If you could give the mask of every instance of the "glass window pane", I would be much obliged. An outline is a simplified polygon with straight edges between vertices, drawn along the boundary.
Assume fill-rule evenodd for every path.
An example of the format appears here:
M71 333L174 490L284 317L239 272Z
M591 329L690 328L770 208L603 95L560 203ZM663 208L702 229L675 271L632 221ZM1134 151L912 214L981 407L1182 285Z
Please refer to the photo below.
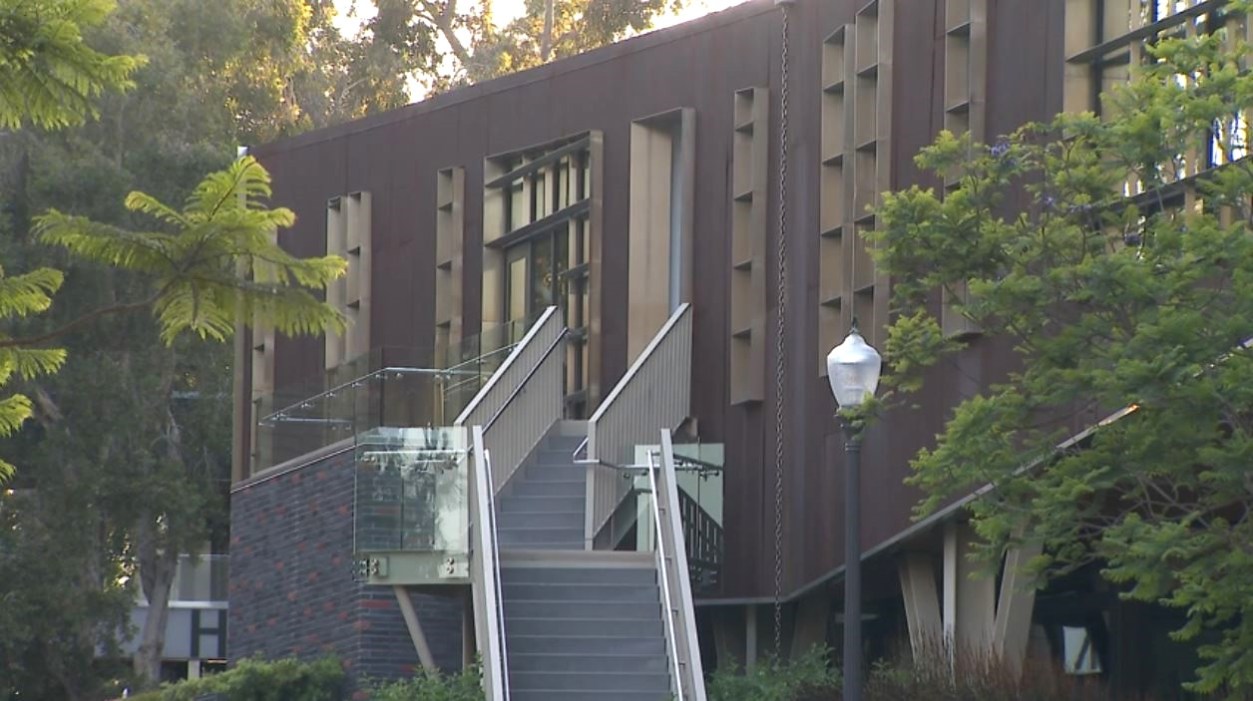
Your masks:
M507 321L515 321L524 319L527 315L527 263L526 250L529 246L523 245L510 249L508 253L506 293Z
M536 313L553 303L554 277L553 254L553 244L551 235L546 235L533 242L532 249L531 274L531 307Z

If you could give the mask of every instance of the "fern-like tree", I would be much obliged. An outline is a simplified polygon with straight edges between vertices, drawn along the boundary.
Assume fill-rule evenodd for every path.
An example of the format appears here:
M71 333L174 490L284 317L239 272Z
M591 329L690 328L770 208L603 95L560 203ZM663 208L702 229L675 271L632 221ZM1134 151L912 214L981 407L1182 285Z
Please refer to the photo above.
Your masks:
M1044 124L1027 125L987 148L946 133L917 157L922 168L958 179L956 189L944 195L920 187L885 196L878 260L893 277L895 314L887 349L898 391L916 389L936 363L962 346L941 332L937 289L947 289L950 308L1014 347L1019 369L957 405L936 445L915 457L913 482L928 492L921 513L988 484L992 488L970 504L975 525L993 559L1018 540L1042 543L1045 554L1036 565L1045 576L1093 563L1130 599L1176 607L1187 617L1176 639L1203 642L1195 689L1246 694L1253 690L1253 354L1253 161L1247 152L1253 89L1249 44L1222 31L1191 38L1164 38L1146 48L1151 57L1128 84L1104 95L1104 117L1069 113ZM1230 2L1224 11L1249 13L1253 2ZM1076 428L1092 430L1067 443Z
M0 5L0 129L11 130L30 125L45 128L59 128L80 124L96 114L95 100L106 90L123 90L132 86L130 76L143 61L139 57L100 53L83 42L83 31L100 25L115 6L111 0L23 0ZM7 276L0 266L0 320L10 321L41 313L51 305L51 297L63 282L62 272L51 268L40 268L21 275ZM65 353L58 349L32 348L14 342L0 346L0 387L4 387L15 377L29 378L57 370L65 360ZM11 435L31 414L31 401L22 394L0 398L0 437ZM0 483L13 472L10 464L0 459Z
M271 194L270 176L254 158L243 157L224 170L207 176L179 209L138 191L126 198L127 209L149 216L154 230L135 232L53 210L36 218L36 233L43 243L64 248L75 257L138 274L150 289L146 295L95 309L49 331L34 336L1 340L0 346L33 346L63 335L107 315L152 309L163 342L171 346L183 336L220 342L234 335L237 324L260 320L291 336L344 330L342 314L314 294L346 272L346 262L338 256L296 258L277 245L277 231L294 223L294 214L286 208L269 208L267 201ZM170 420L151 470L145 474L160 496L135 516L129 544L136 562L141 588L149 605L134 661L136 672L149 681L158 679L170 594L179 555L195 545L186 541L195 528L181 528L180 508L197 513L205 497L203 488L181 489L179 477L192 474L181 433L198 428ZM169 386L157 390L168 395Z

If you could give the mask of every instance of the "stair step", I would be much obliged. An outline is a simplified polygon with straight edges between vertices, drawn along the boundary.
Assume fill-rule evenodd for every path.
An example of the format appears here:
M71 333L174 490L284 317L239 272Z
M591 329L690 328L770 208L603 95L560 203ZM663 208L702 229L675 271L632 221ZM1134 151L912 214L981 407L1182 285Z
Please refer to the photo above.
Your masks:
M532 464L566 466L575 467L583 471L587 471L587 465L579 464L574 461L574 450L578 444L571 446L568 450L563 447L545 445L533 453L533 460Z
M565 463L537 462L527 465L523 472L524 482L539 481L586 481L586 470L584 466Z
M562 439L577 438L576 442L581 441L587 436L588 429L586 420L575 420L566 419L557 421L546 439Z
M572 551L583 552L587 543L581 538L577 541L543 542L509 543L501 542L502 553L515 550L538 551Z
M553 690L562 689L594 691L637 691L668 692L670 688L669 677L665 673L642 674L629 674L597 672L568 672L558 673L536 672L510 672L510 690L548 689Z
M655 601L649 603L627 602L557 602L553 601L505 600L504 605L506 621L513 617L523 618L576 619L639 619L660 620L662 606Z
M576 583L590 583L636 585L657 585L656 571L652 568L632 567L519 567L507 566L501 569L501 577L504 584L536 583L547 584Z
M501 514L517 512L532 513L538 512L542 513L580 511L583 507L586 493L575 496L528 496L508 495L500 500L500 510Z
M510 695L511 701L587 701L591 699L598 701L670 701L674 698L669 689L663 692L653 691L597 691L550 689L511 690Z
M532 544L578 544L581 548L585 546L583 528L567 527L556 528L542 527L507 527L502 526L499 530L499 542L501 546L528 546Z
M544 653L516 653L512 652L508 655L511 672L605 672L628 673L669 673L667 657L663 655L625 655L611 654L601 655L579 654L568 655Z
M660 636L664 633L661 619L534 619L508 618L506 622L506 635L517 635L580 636L585 637L613 637L617 636L630 637Z
M581 499L585 498L587 486L584 479L576 480L557 480L537 482L525 480L513 487L512 493L504 499L522 497L577 497Z
M504 600L553 601L571 602L580 601L605 601L646 603L659 601L659 593L656 585L634 585L583 583L556 584L552 583L505 583L502 588Z
M625 638L596 637L588 636L542 636L506 635L507 648L511 654L543 653L584 654L661 655L665 655L665 640L660 636Z
M572 512L511 512L501 514L498 518L498 530L503 530L515 528L538 528L536 527L575 529L582 533L585 526L585 515L582 510Z

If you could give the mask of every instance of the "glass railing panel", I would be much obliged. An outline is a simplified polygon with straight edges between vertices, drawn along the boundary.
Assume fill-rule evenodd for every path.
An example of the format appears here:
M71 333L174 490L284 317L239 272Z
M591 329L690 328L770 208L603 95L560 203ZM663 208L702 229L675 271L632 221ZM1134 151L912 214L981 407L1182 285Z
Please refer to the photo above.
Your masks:
M450 426L529 330L533 318L497 325L450 348L380 347L313 378L284 387L254 402L256 441L252 467L254 473L377 427Z
M469 545L468 518L469 511L467 434L465 428L377 428L359 435L355 449L354 537L356 553L426 553L438 556L431 562L454 563L453 568L464 568L468 562Z
M724 480L723 469L725 453L724 443L683 442L673 445L680 512L684 533L684 541L693 593L702 597L720 592L724 544L723 538ZM635 490L646 497L638 500L637 506L639 518L646 518L650 508L647 476L636 476ZM649 551L654 547L651 529L638 528L636 549ZM660 445L636 446L634 465L647 465L647 452L659 452Z

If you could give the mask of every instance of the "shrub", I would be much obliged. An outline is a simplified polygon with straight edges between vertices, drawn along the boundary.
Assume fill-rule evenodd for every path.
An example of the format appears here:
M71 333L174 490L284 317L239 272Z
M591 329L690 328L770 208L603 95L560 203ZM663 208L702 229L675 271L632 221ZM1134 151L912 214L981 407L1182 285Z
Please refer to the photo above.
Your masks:
M931 701L1109 701L1112 697L1100 680L1067 675L1054 665L1027 664L1019 676L998 657L959 651L951 662L943 645L931 645L913 659L903 659L893 664L879 663L872 671L867 681L864 697L870 701L900 701L904 699L927 699Z
M457 674L422 673L410 679L375 685L370 689L370 701L482 701L485 697L481 684L480 670L476 667L470 667Z
M837 698L840 688L840 675L829 663L829 650L825 648L816 648L794 659L782 661L772 658L758 664L752 672L741 674L739 669L720 669L713 674L707 685L707 693L710 701L802 701Z
M272 661L243 659L228 671L163 687L159 690L131 698L147 701L195 701L199 696L216 693L225 694L229 701L340 701L344 693L345 674L340 663L331 657L310 663L291 659Z

